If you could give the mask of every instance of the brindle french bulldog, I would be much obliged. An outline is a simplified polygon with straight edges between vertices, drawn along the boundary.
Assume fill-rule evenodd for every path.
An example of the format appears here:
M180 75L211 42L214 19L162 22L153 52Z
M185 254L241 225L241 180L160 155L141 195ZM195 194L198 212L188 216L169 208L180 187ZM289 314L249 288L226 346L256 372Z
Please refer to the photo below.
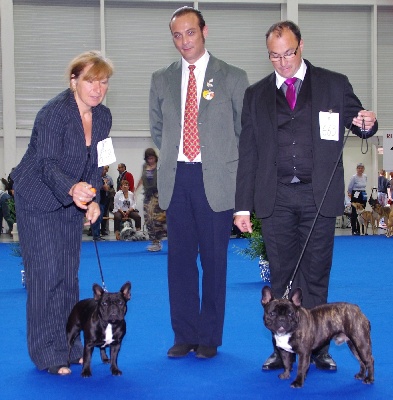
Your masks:
M321 347L326 344L333 338L336 344L347 342L350 349L360 363L360 371L355 375L356 379L362 380L366 385L374 382L374 360L372 354L370 333L371 327L369 321L357 305L343 302L330 303L318 306L311 309L306 309L301 306L302 292L300 288L295 289L290 300L284 299L275 299L270 288L266 285L262 290L262 297L261 302L264 309L264 325L273 333L284 364L284 372L279 375L279 379L289 379L293 360L292 353L298 354L298 366L296 379L291 383L291 387L296 388L302 387L310 364L310 359L312 351Z

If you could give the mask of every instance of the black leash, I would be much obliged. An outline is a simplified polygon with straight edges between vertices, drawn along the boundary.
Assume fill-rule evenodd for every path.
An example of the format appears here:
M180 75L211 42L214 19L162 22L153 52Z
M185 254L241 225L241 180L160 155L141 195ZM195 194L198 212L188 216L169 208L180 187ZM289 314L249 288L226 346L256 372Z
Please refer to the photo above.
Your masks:
M352 122L344 138L343 144L339 155L336 162L328 183L326 188L321 202L319 206L304 245L290 280L285 292L282 298L287 300L289 297L289 293L291 289L294 278L299 268L302 258L304 254L310 238L324 202L332 181L338 165L342 156L345 145L352 127ZM364 123L363 119L362 131L362 154L367 153L368 148L368 144L367 139L363 134L366 132ZM367 148L366 152L363 153L363 142L364 138L366 140Z
M100 272L102 283L102 287L105 292L109 292L108 291L105 284L103 274L101 265L100 258L97 245L96 240L94 240L94 236L93 235L93 240L95 248L98 264ZM92 231L92 236L93 234L93 230L91 220L90 221L90 227Z

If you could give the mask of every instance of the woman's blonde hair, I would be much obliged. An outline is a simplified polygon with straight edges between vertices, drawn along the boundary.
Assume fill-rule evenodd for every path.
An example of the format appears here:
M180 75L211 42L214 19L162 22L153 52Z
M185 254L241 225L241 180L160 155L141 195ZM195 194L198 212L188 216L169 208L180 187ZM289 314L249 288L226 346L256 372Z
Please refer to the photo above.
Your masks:
M113 63L109 59L105 57L98 51L93 50L93 51L84 52L73 59L68 66L66 75L68 80L71 82L71 79L78 78L84 69L88 65L92 65L83 78L85 80L100 80L111 77L114 71Z

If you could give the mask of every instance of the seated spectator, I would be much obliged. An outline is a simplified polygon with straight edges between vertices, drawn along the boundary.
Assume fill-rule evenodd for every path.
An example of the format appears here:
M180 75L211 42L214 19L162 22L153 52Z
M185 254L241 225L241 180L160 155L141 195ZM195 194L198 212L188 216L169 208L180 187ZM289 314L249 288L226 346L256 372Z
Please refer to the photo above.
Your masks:
M4 218L8 225L7 235L8 234L12 236L11 231L12 233L13 225L16 221L15 214L13 216L11 208L15 209L13 205L14 203L12 196L7 193L6 191L0 190L0 227L2 228L3 217Z
M130 218L135 221L136 235L141 231L141 218L136 208L136 203L134 195L129 189L129 184L127 180L121 180L120 190L116 194L114 200L114 228L117 241L120 240L120 232L121 224L122 220Z

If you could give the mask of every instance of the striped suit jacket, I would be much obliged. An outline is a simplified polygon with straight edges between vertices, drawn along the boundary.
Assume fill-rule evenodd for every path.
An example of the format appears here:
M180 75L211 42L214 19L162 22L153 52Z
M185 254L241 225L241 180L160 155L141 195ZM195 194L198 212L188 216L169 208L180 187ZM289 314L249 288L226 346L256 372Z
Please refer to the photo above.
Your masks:
M20 163L11 174L16 192L27 201L32 209L36 208L42 211L52 211L71 204L73 199L68 193L71 187L79 181L85 181L93 185L98 190L101 185L101 170L98 166L97 143L108 137L112 123L112 119L110 111L107 107L101 104L92 109L92 135L91 152L87 148L80 113L72 91L67 89L48 102L37 114L28 148ZM99 196L99 189L96 194Z

